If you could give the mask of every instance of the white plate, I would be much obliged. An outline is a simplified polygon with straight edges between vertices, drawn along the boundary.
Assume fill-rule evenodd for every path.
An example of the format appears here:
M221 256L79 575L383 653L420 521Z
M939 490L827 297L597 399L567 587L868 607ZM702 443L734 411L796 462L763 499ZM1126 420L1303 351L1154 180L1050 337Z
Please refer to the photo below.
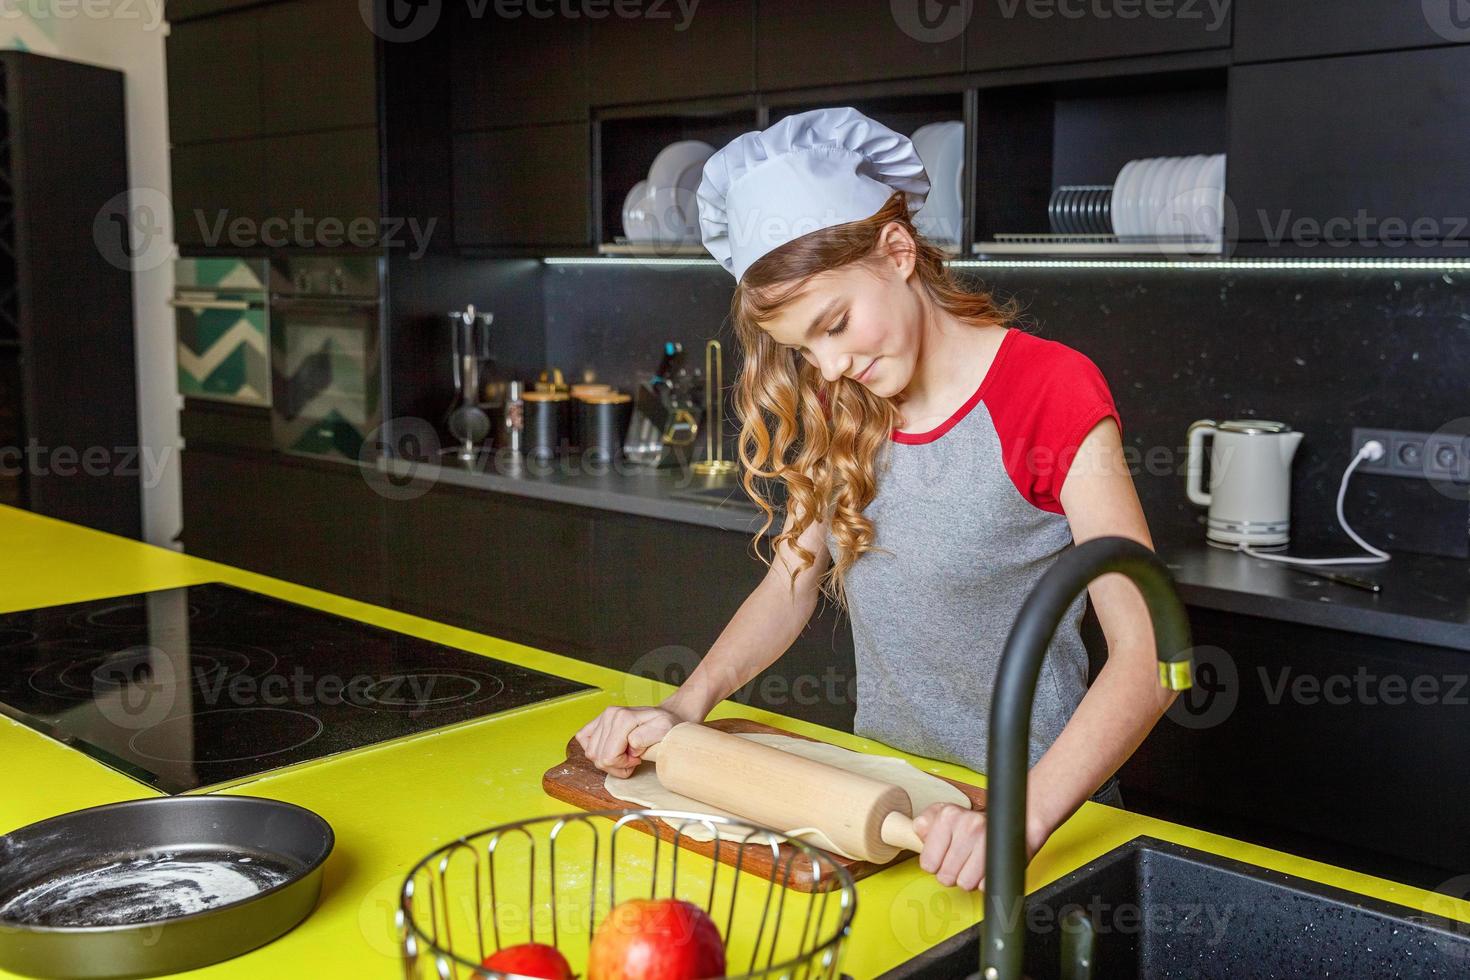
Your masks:
M1190 158L1191 162L1186 166L1181 185L1176 193L1175 202L1174 220L1178 228L1178 233L1194 237L1200 237L1204 234L1198 205L1201 199L1199 187L1201 178L1209 163L1209 157L1205 155L1197 155Z
M635 184L625 200L623 211L623 220L624 234L630 242L651 242L655 236L655 230L647 204L649 185L645 179Z
M1162 157L1142 158L1139 166L1131 175L1125 195L1124 206L1125 225L1127 229L1126 234L1131 237L1137 237L1143 233L1143 225L1141 219L1143 212L1142 202L1146 184L1155 170L1161 165Z
M683 140L669 144L658 153L650 167L648 175L649 183L653 186L663 188L677 187L686 169L698 162L701 166L716 151L711 145L699 140Z
M1124 194L1127 181L1138 167L1141 161L1135 158L1124 164L1114 179L1110 207L1112 219L1113 233L1118 236L1125 235L1123 222L1120 218L1124 211Z
M1186 192L1190 176L1203 157L1193 155L1178 158L1168 184L1161 188L1163 200L1155 219L1155 235L1163 237L1176 237L1189 235L1186 213L1187 209L1183 196Z
M958 121L940 123L933 139L935 165L931 175L931 191L923 212L932 209L927 222L931 229L930 233L937 241L954 244L958 242L962 211L957 172L962 168L964 152L964 124Z
M1154 171L1143 193L1142 216L1141 226L1144 234L1148 236L1156 235L1159 224L1159 217L1166 199L1166 189L1172 182L1174 174L1180 161L1180 157L1165 157Z

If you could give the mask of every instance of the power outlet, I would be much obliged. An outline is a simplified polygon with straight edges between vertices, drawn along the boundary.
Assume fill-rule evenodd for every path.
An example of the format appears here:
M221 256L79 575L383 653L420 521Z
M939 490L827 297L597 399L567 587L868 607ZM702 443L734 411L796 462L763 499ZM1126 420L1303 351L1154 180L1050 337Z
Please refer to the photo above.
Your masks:
M1470 482L1470 436L1445 430L1433 433L1359 428L1352 429L1352 451L1355 455L1370 440L1378 440L1386 449L1385 456L1375 461L1366 459L1359 464L1358 471L1373 474L1452 482Z

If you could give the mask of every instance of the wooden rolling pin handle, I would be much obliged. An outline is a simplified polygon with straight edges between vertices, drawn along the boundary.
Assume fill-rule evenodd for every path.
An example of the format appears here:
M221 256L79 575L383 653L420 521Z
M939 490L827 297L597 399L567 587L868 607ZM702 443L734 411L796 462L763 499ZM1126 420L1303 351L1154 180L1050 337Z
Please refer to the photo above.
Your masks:
M657 762L657 750L661 743L655 743L644 748L639 755L640 760L653 762Z
M892 846L905 850L921 852L924 845L923 841L915 832L912 817L896 810L889 813L883 820L880 831L882 841Z

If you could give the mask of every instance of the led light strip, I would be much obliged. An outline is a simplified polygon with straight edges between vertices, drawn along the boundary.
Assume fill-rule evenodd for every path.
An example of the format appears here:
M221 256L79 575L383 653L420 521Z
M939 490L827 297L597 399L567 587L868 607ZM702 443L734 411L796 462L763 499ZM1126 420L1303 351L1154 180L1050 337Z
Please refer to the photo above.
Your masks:
M951 268L1009 268L1192 269L1196 270L1283 269L1470 270L1470 259L1444 259L1310 258L1288 259L1250 258L1224 258L1212 260L1087 259L949 259L944 263ZM679 267L689 266L719 268L713 258L600 256L572 257L548 257L541 258L547 265L619 265Z

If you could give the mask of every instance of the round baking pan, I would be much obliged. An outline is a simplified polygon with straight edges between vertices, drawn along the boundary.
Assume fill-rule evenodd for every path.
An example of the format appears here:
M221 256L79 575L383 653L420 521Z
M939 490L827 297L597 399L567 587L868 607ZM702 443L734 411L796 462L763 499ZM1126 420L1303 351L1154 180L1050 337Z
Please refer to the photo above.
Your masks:
M275 940L309 915L319 895L323 866L335 843L332 828L320 815L297 805L257 797L202 795L154 798L104 805L63 814L0 836L0 969L37 977L108 978L148 976L184 971L230 958Z

